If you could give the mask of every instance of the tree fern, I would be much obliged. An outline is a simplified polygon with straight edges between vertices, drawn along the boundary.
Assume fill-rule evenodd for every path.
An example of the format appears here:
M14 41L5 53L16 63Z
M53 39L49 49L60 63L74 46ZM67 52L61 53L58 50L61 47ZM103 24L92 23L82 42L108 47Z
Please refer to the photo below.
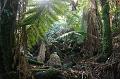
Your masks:
M64 4L61 0L56 0L58 1L52 0L51 0L48 2L49 3L44 5L38 2L38 5L35 1L35 3L31 5L30 3L30 8L25 14L26 17L22 20L22 25L27 27L28 38L28 42L29 46L33 45L37 39L44 39L45 32L49 29L54 22L58 20L58 14L59 16L63 14L65 9Z

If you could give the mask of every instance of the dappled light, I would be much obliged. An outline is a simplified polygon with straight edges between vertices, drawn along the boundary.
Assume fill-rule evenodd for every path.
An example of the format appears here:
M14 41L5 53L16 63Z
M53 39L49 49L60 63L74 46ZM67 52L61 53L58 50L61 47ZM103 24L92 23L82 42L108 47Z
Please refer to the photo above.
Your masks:
M0 79L120 79L120 0L1 0L0 3Z

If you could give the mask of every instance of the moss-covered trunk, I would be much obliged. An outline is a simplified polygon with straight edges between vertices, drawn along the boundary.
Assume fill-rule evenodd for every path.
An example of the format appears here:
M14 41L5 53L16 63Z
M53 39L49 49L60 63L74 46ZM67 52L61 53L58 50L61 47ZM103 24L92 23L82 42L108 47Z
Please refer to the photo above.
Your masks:
M0 49L1 47L0 52L0 59L1 57L0 63L2 64L0 68L3 70L5 71L0 73L2 74L4 78L2 79L13 79L13 77L10 77L11 72L12 74L13 68L12 70L13 58L14 48L15 42L14 33L16 21L17 8L18 2L20 0L1 0L1 7L2 7L1 11L2 9L1 14L0 18L1 16L0 29Z
M103 34L102 32L103 36L102 39L103 37L102 45L103 43L103 48L102 51L103 49L102 54L102 61L106 61L107 58L111 55L112 49L112 39L111 34L110 21L109 11L110 9L108 0L101 1L102 3L102 12L103 26Z

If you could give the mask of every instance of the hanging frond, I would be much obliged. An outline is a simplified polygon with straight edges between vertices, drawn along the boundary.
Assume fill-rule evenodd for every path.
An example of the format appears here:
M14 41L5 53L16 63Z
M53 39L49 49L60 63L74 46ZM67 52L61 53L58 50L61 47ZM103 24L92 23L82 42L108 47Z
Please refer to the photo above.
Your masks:
M25 17L22 21L22 25L27 27L28 38L28 42L29 46L33 45L38 39L44 39L44 34L45 36L46 31L48 31L48 30L55 21L59 20L58 16L60 16L64 14L65 8L65 4L64 2L66 1L56 0L58 1L54 0L50 0L46 3L35 2L32 4L31 2L28 7L29 7L29 9L25 14L24 12L25 16Z
M70 32L65 33L55 39L56 41L59 40L67 41L68 39L68 41L72 40L76 40L78 42L76 43L80 43L79 44L83 42L85 37L84 35L74 31L70 31Z

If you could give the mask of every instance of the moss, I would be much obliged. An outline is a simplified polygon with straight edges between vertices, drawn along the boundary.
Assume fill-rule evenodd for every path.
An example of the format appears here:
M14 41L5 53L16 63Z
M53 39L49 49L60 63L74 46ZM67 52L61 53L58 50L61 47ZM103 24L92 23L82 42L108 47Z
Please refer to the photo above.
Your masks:
M110 21L109 13L110 7L109 6L109 2L106 1L106 4L103 5L102 11L103 25L103 41L102 42L103 46L102 51L103 49L102 54L102 55L105 60L111 55L112 49L112 39L111 34Z

